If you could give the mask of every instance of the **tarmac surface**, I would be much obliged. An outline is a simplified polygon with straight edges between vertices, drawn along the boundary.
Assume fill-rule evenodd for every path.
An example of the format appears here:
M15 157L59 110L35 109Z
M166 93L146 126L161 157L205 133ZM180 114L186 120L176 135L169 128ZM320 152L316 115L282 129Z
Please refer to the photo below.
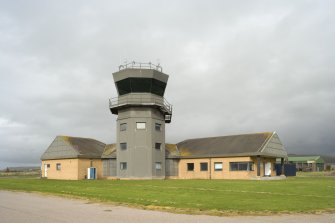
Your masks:
M0 191L0 223L7 223L26 222L37 223L41 222L46 223L71 222L90 223L106 222L129 223L170 223L177 222L198 223L202 222L207 223L214 223L218 222L231 223L242 223L246 222L251 223L259 222L282 223L335 223L335 214L305 215L287 215L263 216L220 217L201 215L192 215L178 214L156 211L151 211L125 207L102 204L90 203L84 200L69 199L65 198L29 193L4 191Z

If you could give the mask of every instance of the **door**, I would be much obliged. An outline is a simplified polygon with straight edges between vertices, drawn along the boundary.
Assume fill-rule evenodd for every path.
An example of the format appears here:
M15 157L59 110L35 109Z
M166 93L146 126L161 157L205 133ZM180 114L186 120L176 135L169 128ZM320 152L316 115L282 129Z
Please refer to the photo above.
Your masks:
M48 171L48 167L49 165L48 164L44 164L44 177L47 177L48 173L47 175Z
M271 162L267 162L266 164L265 162L265 170L264 168L265 172L264 175L267 176L271 176Z

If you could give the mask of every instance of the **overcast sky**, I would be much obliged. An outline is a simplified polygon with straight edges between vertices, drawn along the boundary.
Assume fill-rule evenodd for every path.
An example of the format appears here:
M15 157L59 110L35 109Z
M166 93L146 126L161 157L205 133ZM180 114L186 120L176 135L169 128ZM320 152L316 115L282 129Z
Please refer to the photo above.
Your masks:
M179 1L30 1L0 0L0 169L8 166L39 165L39 159L56 135L65 135L94 138L106 143L115 143L116 116L111 114L108 108L108 98L117 96L112 75L124 61L160 62L164 72L170 76L164 97L175 107L172 122L166 126L166 142L176 143L189 138L205 137L271 131L276 131L289 153L335 155L335 1L282 1L236 1Z

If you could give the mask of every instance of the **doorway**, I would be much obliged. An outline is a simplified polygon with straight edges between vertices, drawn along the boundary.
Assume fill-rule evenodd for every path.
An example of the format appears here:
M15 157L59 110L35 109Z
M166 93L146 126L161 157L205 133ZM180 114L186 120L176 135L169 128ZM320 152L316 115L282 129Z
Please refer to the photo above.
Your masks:
M44 177L47 177L48 173L48 169L50 166L50 164L44 164Z
M271 165L272 167L271 162L267 162L265 163L264 174L266 176L271 176Z

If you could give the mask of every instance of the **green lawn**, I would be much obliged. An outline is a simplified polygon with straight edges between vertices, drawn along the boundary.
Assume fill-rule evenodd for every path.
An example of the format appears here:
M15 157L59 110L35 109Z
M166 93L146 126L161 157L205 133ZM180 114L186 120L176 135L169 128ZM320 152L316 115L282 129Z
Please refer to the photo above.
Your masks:
M45 193L58 195L75 197L88 199L93 201L97 201L118 203L152 209L158 209L190 213L200 213L220 215L235 214L261 214L302 212L300 213L330 212L335 213L335 177L305 177L301 178L297 177L293 177L285 180L277 181L224 180L154 180L132 181L118 181L106 180L90 181L86 180L78 181L68 181L52 180L30 179L0 178L0 190L13 190Z

